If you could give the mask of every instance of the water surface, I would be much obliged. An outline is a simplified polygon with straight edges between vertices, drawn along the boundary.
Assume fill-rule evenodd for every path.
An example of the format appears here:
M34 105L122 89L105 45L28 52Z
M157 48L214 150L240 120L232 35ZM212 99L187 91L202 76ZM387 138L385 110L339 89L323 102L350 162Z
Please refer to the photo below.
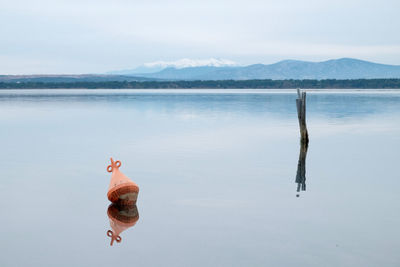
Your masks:
M306 161L306 189L297 197L295 180L300 149L294 90L11 90L1 90L0 95L0 165L2 172L0 180L1 236L0 266L294 266L399 266L400 230L400 177L398 168L400 141L400 91L309 91L307 101L307 120L310 139ZM134 226L121 233L122 241L111 246L107 232L110 228L106 195L110 176L106 171L111 156L122 161L121 170L141 187L137 207L139 218Z

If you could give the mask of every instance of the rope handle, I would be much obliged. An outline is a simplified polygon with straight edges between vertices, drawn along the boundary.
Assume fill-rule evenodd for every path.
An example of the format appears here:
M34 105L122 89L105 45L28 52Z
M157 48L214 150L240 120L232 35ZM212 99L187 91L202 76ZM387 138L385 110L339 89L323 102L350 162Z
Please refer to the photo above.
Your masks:
M114 162L113 158L109 159L111 160L111 164L109 166L108 164L107 171L111 173L112 171L113 173L114 168L119 169L117 168L121 167L121 162L118 160Z

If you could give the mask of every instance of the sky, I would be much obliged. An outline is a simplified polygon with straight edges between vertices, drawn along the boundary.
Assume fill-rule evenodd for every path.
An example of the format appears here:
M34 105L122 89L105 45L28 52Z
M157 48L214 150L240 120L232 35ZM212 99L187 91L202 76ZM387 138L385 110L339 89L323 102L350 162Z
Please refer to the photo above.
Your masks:
M142 64L157 61L175 61L183 58L196 59L221 58L234 61L244 65L258 63L270 64L285 59L320 61L336 58L349 57L389 64L400 65L400 0L304 0L300 1L280 0L204 0L200 1L182 0L107 0L0 0L0 74L45 74L104 73L109 71L133 68Z

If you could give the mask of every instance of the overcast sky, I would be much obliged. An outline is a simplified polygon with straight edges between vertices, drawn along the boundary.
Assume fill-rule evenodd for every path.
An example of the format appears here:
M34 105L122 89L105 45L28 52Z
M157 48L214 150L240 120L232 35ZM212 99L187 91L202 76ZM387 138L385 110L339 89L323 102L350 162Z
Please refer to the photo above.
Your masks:
M213 57L232 60L242 64L271 63L285 59L295 59L317 61L345 57L353 57L383 63L400 65L400 0L298 0L248 0L244 1L226 0L167 0L36 0L0 0L0 74L80 73L98 73L134 67L147 62L176 60L181 58L204 59Z

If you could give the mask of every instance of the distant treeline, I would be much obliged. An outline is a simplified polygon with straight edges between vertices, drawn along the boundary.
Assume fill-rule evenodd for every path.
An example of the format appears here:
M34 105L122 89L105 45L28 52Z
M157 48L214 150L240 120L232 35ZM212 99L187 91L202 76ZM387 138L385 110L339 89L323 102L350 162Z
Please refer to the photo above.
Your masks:
M0 82L0 89L47 89L76 88L99 89L103 88L118 89L179 89L197 89L214 88L221 89L225 88L238 89L252 88L259 89L280 89L289 88L330 89L400 89L400 79L371 79L341 80L330 79L322 80L268 80L221 80L215 81L213 80L207 81L128 81L82 82L19 82Z

